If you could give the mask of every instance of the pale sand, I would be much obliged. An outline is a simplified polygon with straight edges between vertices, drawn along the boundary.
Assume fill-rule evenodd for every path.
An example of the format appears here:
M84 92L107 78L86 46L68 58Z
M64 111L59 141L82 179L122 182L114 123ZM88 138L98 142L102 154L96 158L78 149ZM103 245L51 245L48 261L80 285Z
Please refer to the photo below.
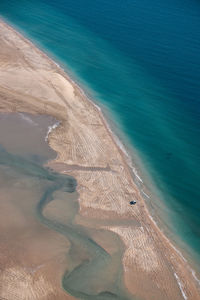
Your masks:
M90 101L86 97L75 83L51 60L31 43L4 23L0 22L0 112L17 112L42 113L52 115L61 121L61 125L51 132L49 136L49 144L58 154L56 160L49 165L62 173L68 173L77 179L78 185L80 211L76 221L89 227L105 228L118 234L124 242L126 248L123 259L124 275L125 284L131 293L143 299L153 300L166 299L175 300L184 299L195 300L200 299L200 292L199 287L193 276L189 265L170 243L153 221L150 216L145 203L132 177L125 155L118 146L106 124L100 110ZM137 200L137 205L133 206L128 205L130 200ZM115 224L109 223L110 219L116 219ZM50 282L43 282L42 284L49 286ZM9 272L20 272L17 270L10 270ZM32 286L32 292L38 287ZM42 275L45 281L45 274Z

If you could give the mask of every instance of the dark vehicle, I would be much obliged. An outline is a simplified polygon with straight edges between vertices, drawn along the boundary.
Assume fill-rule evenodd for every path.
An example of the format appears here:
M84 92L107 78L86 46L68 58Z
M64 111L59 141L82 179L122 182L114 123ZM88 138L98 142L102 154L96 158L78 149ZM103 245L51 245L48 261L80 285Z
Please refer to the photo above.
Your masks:
M135 205L136 203L136 201L130 201L130 205Z

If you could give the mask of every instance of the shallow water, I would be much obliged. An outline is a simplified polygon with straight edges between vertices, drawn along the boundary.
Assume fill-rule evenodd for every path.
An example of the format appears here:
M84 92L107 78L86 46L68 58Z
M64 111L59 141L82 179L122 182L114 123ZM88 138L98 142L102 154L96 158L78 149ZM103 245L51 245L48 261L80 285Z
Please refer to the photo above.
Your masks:
M81 299L96 299L100 300L115 299L133 299L126 290L123 284L122 256L124 248L122 243L118 236L113 233L103 230L91 229L76 224L75 219L79 211L76 188L76 180L69 176L59 174L41 166L46 161L56 155L44 142L48 127L56 121L47 116L36 116L16 114L0 114L0 184L1 189L0 200L0 223L1 229L0 243L1 255L0 264L1 268L0 277L2 285L0 283L0 296L9 299L18 295L19 291L13 282L11 270L22 269L33 275L45 266L51 270L52 274L60 274L62 265L66 266L60 278L60 283L69 294ZM109 249L105 250L96 240L100 234L102 243L109 244L109 248L117 249L111 255ZM11 291L6 287L10 279ZM70 243L65 245L60 236ZM50 275L44 273L46 279ZM44 282L42 288L45 288Z
M200 21L199 17L200 7L199 2L194 0L176 1L166 0L157 1L135 0L93 1L89 0L69 1L58 0L24 1L9 0L0 2L0 13L42 47L48 50L50 54L63 64L94 99L108 107L114 117L115 121L129 139L139 155L147 172L142 171L143 179L147 175L153 184L151 203L154 210L162 211L162 220L170 231L174 233L173 239L181 238L189 247L188 254L200 260L200 217L200 189L199 180L200 158L199 154L200 144L200 105L199 101L200 97L199 81L200 75ZM155 195L159 196L166 205L154 201Z
M57 121L53 117L49 116L43 116L37 115L33 116L29 114L19 113L13 114L9 113L0 114L0 142L2 147L7 151L12 154L18 155L35 162L42 163L48 160L54 159L56 156L56 152L51 149L48 145L44 138L47 134L49 128L54 125Z

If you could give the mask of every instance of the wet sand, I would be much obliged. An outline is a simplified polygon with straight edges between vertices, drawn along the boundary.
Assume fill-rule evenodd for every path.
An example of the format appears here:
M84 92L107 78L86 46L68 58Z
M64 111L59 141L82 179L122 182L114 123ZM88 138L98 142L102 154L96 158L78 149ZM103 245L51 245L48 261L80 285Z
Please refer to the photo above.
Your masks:
M89 229L85 226L77 225L75 219L79 211L78 194L76 190L76 180L68 175L63 175L42 166L43 161L37 158L42 157L46 161L52 157L52 150L45 141L45 136L49 129L54 127L50 116L13 113L0 114L0 177L1 187L0 210L1 228L0 245L3 254L0 260L0 276L1 280L0 289L0 295L5 299L60 299L64 299L69 296L64 295L63 288L69 293L79 299L105 300L110 299L130 299L123 284L122 275L122 257L125 247L117 234L104 230ZM41 224L65 238L65 244L58 238L51 237L48 231L43 228ZM100 246L98 240L103 239L104 248Z
M55 119L50 116L44 116L37 115L33 116L28 114L19 113L13 114L9 113L0 114L0 142L1 146L5 148L8 152L25 157L30 160L40 163L44 163L45 161L50 160L56 158L56 152L50 148L45 140L48 130L56 123L56 119Z
M67 268L66 254L69 249L69 243L66 238L43 226L38 220L35 213L38 202L49 184L47 175L42 177L42 170L38 165L56 157L54 152L45 141L45 136L48 130L48 127L54 124L55 120L49 116L31 116L33 115L14 113L15 114L7 113L5 114L0 114L0 220L0 299L18 299L22 300L35 299L68 299L61 287L61 279L63 274Z
M75 83L52 61L32 44L4 23L0 22L0 112L18 112L50 115L60 121L60 125L49 134L48 140L51 148L57 152L57 157L48 166L66 174L73 176L77 181L77 191L79 195L79 208L75 220L77 225L84 226L99 246L108 251L113 251L113 245L119 245L119 237L123 242L124 251L122 259L124 282L132 298L136 297L140 299L156 300L175 299L200 299L199 286L192 273L190 266L165 237L150 217L147 207L134 180L126 157L117 144L104 119L100 110L90 101L86 97ZM116 233L113 244L108 242L107 232ZM50 207L44 213L52 217L52 211L56 207ZM137 204L133 206L128 205L131 200L136 200ZM37 287L31 286L32 291L37 293ZM42 276L51 276L50 270ZM117 261L123 254L117 254ZM110 274L112 268L106 273ZM66 287L69 282L68 277ZM50 299L47 295L45 299ZM96 267L98 272L98 263Z

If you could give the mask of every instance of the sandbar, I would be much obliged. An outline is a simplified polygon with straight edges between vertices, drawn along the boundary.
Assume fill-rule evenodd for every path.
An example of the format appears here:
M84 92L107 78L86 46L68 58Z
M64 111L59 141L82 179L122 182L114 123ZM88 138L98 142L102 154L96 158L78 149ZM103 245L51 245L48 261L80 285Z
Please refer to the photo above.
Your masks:
M75 222L88 227L108 230L118 234L125 246L122 263L124 274L124 282L130 293L140 299L153 300L177 300L181 299L196 300L200 299L200 292L198 283L192 275L192 270L188 263L165 236L152 219L150 215L146 204L131 172L126 155L118 145L101 111L82 91L59 66L44 53L3 21L0 21L0 112L19 112L35 114L48 114L60 122L58 126L48 134L48 142L51 148L58 153L56 159L48 163L49 167L65 174L69 174L77 179L80 210ZM101 239L97 241L102 247L106 246ZM130 206L130 201L137 201L136 205ZM70 296L65 298L71 300Z

